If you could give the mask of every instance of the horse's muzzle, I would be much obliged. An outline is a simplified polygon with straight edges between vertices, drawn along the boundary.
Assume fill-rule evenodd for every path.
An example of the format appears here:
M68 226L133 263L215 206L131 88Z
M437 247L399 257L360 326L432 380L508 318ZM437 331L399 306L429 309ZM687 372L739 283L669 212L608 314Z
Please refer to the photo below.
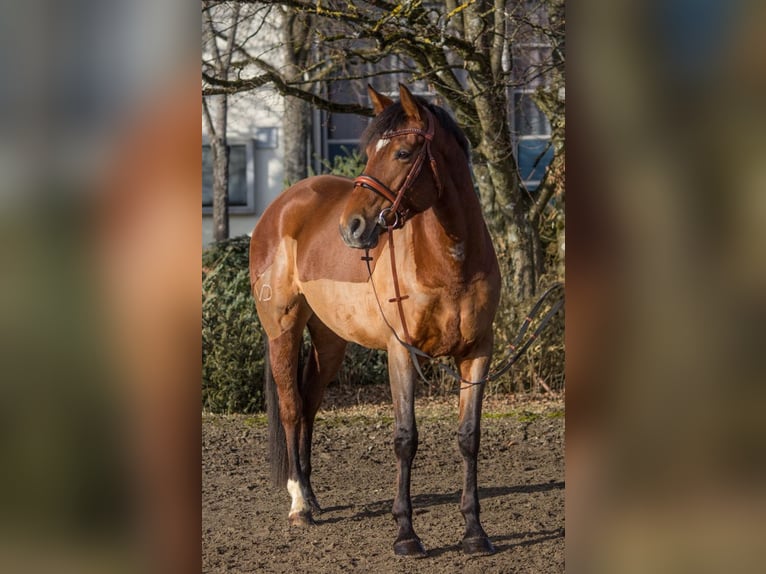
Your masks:
M350 247L360 249L367 249L375 247L378 242L381 227L374 221L367 221L361 214L357 214L350 217L345 224L341 223L340 228L340 233L344 243Z

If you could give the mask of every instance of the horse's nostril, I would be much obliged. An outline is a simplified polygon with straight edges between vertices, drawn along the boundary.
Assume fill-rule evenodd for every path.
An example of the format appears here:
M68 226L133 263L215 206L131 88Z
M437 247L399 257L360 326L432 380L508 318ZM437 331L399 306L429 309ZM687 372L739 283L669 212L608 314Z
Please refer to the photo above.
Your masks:
M366 225L365 220L359 215L355 216L349 221L348 228L351 236L356 239L359 239L363 233Z
M377 243L378 237L378 226L373 222L368 221L363 215L358 213L350 215L339 223L339 229L340 235L343 241L347 246L358 249L374 247Z

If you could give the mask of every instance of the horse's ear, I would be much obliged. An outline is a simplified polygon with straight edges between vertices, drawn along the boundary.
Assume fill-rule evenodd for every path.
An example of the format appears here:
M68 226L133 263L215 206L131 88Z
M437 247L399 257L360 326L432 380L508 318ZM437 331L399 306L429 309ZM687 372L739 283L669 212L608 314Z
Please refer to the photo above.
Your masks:
M399 83L400 96L400 100L407 117L413 119L420 121L421 120L421 116L418 104L414 97L405 85Z
M392 100L384 95L376 92L372 86L368 84L368 92L372 101L375 114L377 115L381 113L384 109L393 104Z

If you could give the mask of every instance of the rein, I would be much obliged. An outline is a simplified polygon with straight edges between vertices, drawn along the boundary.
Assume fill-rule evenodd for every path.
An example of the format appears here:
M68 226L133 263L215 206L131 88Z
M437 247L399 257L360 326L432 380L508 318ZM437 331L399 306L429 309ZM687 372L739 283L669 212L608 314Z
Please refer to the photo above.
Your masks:
M401 204L405 194L413 185L421 171L427 155L428 156L430 168L434 177L438 194L442 194L442 187L433 153L431 147L435 129L435 119L429 110L424 109L427 125L425 130L417 128L407 128L388 133L386 138L380 139L388 139L413 134L422 136L425 141L399 190L396 194L385 184L376 178L364 173L354 179L354 186L370 190L389 201L392 205L383 209L379 215L377 221L380 226L389 230L400 228L404 223L409 214L409 210L402 208ZM389 223L387 216L393 213L394 217L393 223Z

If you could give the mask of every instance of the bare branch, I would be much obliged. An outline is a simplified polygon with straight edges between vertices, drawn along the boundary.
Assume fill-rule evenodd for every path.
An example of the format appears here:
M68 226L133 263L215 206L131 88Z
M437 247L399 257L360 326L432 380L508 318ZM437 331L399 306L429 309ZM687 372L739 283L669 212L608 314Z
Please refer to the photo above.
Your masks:
M285 82L280 75L267 72L253 78L234 80L222 80L202 73L203 80L211 87L203 88L203 95L230 94L253 90L272 84L281 94L300 98L310 103L318 108L337 113L344 113L370 116L374 115L372 108L359 105L338 103L301 89Z

